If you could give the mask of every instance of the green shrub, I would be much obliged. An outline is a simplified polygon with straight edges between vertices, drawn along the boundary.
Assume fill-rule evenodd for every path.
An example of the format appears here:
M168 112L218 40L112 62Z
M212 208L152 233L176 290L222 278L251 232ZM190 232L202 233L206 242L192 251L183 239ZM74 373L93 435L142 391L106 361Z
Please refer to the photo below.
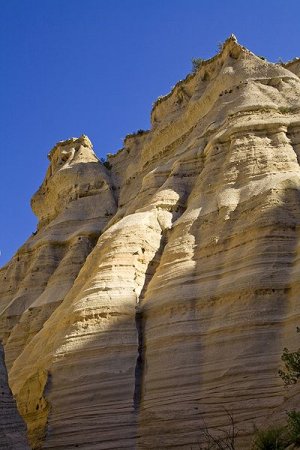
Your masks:
M200 66L201 66L204 61L202 58L192 58L191 63L192 61L192 72L195 73Z
M288 418L287 422L288 432L290 437L290 441L295 444L299 445L300 443L300 412L298 411L293 410L287 413Z
M284 348L281 358L285 366L285 370L278 370L279 375L282 379L286 385L296 384L300 376L300 349L296 350L298 351L291 352L286 348ZM297 326L297 332L300 333L300 328Z
M254 450L283 450L291 443L288 432L286 427L277 427L273 426L265 430L260 430L256 431L252 448Z

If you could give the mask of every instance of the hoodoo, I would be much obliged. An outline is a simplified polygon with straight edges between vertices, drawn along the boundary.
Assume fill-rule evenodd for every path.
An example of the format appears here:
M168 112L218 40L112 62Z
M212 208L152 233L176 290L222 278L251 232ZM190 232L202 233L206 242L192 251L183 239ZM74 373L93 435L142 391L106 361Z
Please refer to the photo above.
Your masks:
M280 422L287 411L299 403L299 387L285 389L278 375L283 347L297 347L296 325L300 325L299 281L300 273L300 59L284 64L273 64L251 53L231 36L216 56L205 62L154 104L151 114L151 130L128 135L121 150L103 163L96 157L89 139L83 136L58 143L49 154L50 165L43 183L32 199L32 208L39 220L38 229L0 272L0 338L4 347L10 387L16 400L19 413L27 427L31 449L79 449L90 450L113 449L198 449L204 440L203 427L211 431L228 427L228 412L238 429L237 449L250 449L254 427Z

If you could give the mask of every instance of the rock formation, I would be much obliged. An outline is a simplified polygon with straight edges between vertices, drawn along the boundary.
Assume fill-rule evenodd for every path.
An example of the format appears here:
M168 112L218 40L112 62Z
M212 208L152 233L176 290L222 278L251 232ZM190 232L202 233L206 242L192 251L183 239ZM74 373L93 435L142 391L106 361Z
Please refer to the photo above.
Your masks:
M277 374L283 347L297 345L296 327L299 323L300 219L300 96L299 59L286 64L272 64L258 57L229 37L218 55L207 61L154 104L151 115L152 129L125 137L123 149L103 164L96 157L87 136L58 143L49 154L50 164L44 182L32 200L32 207L39 220L38 230L0 272L0 336L4 345L10 385L27 428L31 449L198 449L204 425L212 429L227 426L227 410L232 414L239 432L238 449L249 449L253 426L280 419L288 405L297 403L297 388L285 391Z

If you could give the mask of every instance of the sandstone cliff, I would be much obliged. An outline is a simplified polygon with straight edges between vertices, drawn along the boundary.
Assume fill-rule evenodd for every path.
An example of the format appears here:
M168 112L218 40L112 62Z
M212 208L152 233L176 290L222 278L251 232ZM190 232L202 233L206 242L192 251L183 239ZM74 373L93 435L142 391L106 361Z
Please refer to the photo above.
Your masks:
M44 182L32 200L32 207L39 220L38 230L0 272L0 336L4 345L10 385L17 401L19 411L26 423L32 448L59 449L197 449L201 441L203 421L210 427L223 427L227 421L224 407L232 413L239 431L238 449L249 449L253 425L280 419L286 408L297 401L297 389L285 391L277 374L283 347L296 345L300 306L298 301L300 260L299 234L300 214L300 84L298 59L285 65L272 64L254 55L230 37L217 56L201 64L198 70L176 85L170 93L156 102L151 113L152 129L126 137L123 148L104 165L97 159L87 136L58 143L49 154L50 164Z

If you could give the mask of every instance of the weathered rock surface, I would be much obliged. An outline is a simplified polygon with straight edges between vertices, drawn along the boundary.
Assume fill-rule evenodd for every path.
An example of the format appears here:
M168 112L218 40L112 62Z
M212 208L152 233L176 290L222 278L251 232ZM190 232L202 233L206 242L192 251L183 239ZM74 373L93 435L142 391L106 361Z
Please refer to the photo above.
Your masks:
M26 434L26 426L18 412L16 404L8 384L7 372L4 360L4 354L2 345L0 343L0 421L0 450L29 450Z
M1 303L0 330L4 344L10 384L27 427L32 448L59 449L198 449L204 420L210 428L227 425L226 409L233 414L239 433L238 449L248 449L254 422L258 425L274 417L279 420L289 402L297 401L297 389L285 391L277 374L283 347L297 345L296 326L299 322L300 126L300 87L298 60L282 66L264 61L239 45L233 37L226 41L221 52L175 86L170 94L160 99L152 108L152 131L127 136L123 150L109 158L108 168L97 160L87 137L60 142L50 153L50 165L44 182L32 199L32 207L40 222L37 233L29 239L0 274Z

